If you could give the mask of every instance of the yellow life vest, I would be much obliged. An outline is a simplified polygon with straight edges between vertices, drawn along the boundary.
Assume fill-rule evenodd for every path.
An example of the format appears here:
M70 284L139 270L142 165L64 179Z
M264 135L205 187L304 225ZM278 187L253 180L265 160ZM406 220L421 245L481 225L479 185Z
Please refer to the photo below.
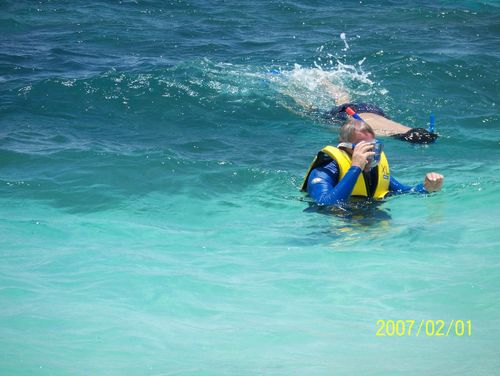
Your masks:
M306 174L302 187L303 192L307 190L307 181L312 170L315 168L321 167L334 160L336 161L339 167L339 181L343 178L351 166L351 156L346 152L338 148L331 146L327 146L320 151L311 164ZM384 152L382 152L379 163L376 167L378 170L378 177L376 187L374 191L373 198L378 199L383 199L389 191L390 171L388 162ZM358 178L352 191L351 196L358 196L367 197L369 196L366 182L363 173L361 173Z

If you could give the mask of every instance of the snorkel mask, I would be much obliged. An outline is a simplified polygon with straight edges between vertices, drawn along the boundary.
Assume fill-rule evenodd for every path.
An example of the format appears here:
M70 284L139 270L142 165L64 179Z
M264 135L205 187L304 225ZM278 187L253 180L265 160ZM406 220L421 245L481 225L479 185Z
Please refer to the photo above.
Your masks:
M373 144L373 149L372 151L376 153L373 157L368 160L367 166L370 170L371 169L375 167L379 164L381 158L381 154L383 150L383 145L380 141L376 140L370 143Z
M365 168L366 169L370 170L378 165L380 161L382 152L383 150L383 145L380 141L375 139L371 142L367 143L373 145L373 149L372 150L375 154L375 155L369 158ZM338 145L339 149L340 148L342 147L354 150L357 144L347 143L348 142L343 142Z
M383 143L375 139L371 142L368 143L373 145L372 151L376 154L374 156L369 158L365 168L366 169L370 170L375 167L379 164L381 158L381 154L383 150ZM366 122L351 108L347 107L345 111L349 115L355 119L364 123ZM339 149L341 147L348 148L354 150L356 144L349 143L343 142L338 145Z

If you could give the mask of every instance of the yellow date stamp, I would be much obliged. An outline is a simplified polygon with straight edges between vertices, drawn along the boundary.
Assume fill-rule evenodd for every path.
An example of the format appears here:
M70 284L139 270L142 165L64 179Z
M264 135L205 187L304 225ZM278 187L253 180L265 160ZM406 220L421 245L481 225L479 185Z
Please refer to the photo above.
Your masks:
M442 337L455 336L459 337L468 336L472 336L472 320L452 320L448 321L442 320L416 320L410 319L408 320L377 320L376 324L377 328L376 332L376 336L381 337L394 337L413 336Z

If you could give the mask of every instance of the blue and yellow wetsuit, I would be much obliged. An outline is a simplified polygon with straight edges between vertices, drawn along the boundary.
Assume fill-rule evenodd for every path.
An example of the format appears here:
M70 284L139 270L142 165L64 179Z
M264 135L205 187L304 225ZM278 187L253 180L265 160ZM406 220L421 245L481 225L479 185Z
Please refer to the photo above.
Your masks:
M303 183L302 190L307 192L318 205L335 205L345 203L351 196L368 197L381 200L391 194L396 194L414 192L427 193L422 183L412 186L403 185L390 175L389 163L383 152L379 165L368 172L363 172L359 167L350 165L351 159L349 154L335 147L327 146L319 152L310 167Z

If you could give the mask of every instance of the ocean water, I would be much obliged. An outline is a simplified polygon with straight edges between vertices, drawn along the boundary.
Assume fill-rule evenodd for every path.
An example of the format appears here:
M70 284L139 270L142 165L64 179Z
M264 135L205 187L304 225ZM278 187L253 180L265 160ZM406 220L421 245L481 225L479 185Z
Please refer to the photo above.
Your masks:
M0 14L0 375L493 375L500 366L500 178L499 85L500 7L496 1L182 1L2 1ZM383 139L393 175L406 184L418 183L429 170L446 175L442 193L393 197L379 204L322 212L309 210L309 199L299 191L303 176L316 151L337 138L337 126L323 123L298 103L326 110L333 104L322 83L326 80L346 88L355 100L377 103L394 119L410 126L427 127L430 112L435 113L439 142L420 147L391 139ZM415 332L422 320L443 320L447 328L453 322L470 320L471 334L441 336ZM378 320L416 320L412 334L377 336Z

